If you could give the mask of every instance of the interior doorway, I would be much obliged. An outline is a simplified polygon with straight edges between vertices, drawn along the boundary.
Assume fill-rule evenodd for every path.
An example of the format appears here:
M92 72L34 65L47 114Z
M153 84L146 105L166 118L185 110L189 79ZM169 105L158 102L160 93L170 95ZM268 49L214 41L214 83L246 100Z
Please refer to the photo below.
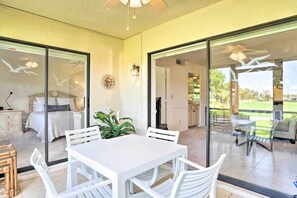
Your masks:
M189 149L189 159L202 165L206 165L206 127L205 123L206 115L205 111L206 107L207 85L206 81L207 77L206 46L206 42L183 47L152 55L151 76L151 104L150 117L151 122L148 124L153 127L171 130L180 131L181 133L179 143L187 145Z

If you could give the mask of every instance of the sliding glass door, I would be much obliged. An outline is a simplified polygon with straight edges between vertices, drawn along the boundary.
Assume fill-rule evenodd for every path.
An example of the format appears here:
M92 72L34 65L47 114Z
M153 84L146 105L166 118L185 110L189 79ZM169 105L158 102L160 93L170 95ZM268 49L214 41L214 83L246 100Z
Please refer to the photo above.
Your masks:
M206 91L207 85L207 73L206 48L206 42L199 43L166 51L153 55L153 58L151 70L151 99L150 115L150 126L162 129L180 131L179 142L181 144L187 145L189 149L189 159L202 165L206 165L206 125L205 127L206 114L205 107L206 109L207 95Z
M0 96L0 145L13 144L17 152L17 167L21 170L28 170L30 165L29 159L34 148L38 148L44 155L47 162L53 163L67 159L65 134L65 130L79 129L87 126L88 118L88 87L89 55L84 53L61 49L54 49L50 47L2 39L0 43L0 87L1 91Z
M48 137L49 161L52 161L65 158L67 157L67 153L65 149L66 142L65 135L65 130L80 129L85 127L84 118L84 110L85 108L84 103L86 79L87 56L75 53L65 52L65 51L49 49L48 85Z
M210 130L210 160L211 164L215 162L221 153L226 153L227 157L220 173L225 176L260 186L290 194L296 194L297 190L293 183L296 179L297 167L296 168L297 148L295 141L296 137L297 103L297 83L296 79L297 65L297 22L290 23L250 32L235 35L210 41L210 68L209 73L210 83L209 104L211 125Z
M36 111L38 107L31 100L31 96L37 93L43 93L45 85L44 77L45 71L45 48L32 46L18 43L0 40L0 90L1 88L0 97L0 144L13 144L17 152L17 168L25 167L30 165L29 159L34 147L39 148L44 155L45 152L44 145L35 130L29 130L34 128L39 123L31 122L31 112ZM42 105L39 112L41 118L44 118L44 106Z

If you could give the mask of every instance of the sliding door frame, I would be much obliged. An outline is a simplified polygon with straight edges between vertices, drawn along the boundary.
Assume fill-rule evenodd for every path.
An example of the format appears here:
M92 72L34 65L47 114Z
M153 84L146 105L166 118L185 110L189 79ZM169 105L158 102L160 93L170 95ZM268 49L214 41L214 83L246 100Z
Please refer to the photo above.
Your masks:
M0 40L31 46L37 47L44 48L45 52L45 60L44 83L45 101L45 105L49 104L48 103L48 75L49 63L48 65L49 59L49 51L50 49L55 50L59 50L65 52L73 53L83 55L85 55L87 59L86 60L87 62L85 70L87 79L85 81L85 93L86 93L84 101L85 107L84 112L86 116L86 122L87 126L90 126L90 114L89 116L90 110L90 57L90 53L74 50L58 47L31 42L15 39L0 36ZM44 145L45 147L45 160L48 165L53 165L67 161L67 158L51 161L49 161L48 137L48 112L46 107L45 109L45 116L44 114L45 122L45 140L46 140ZM32 170L35 168L32 166L25 166L27 167L22 167L17 170L18 173Z
M202 42L206 42L207 44L206 48L207 52L206 54L207 66L206 64L207 70L207 81L208 83L207 88L206 115L206 124L207 122L206 130L207 128L206 135L206 163L208 167L210 164L210 140L211 136L210 129L209 106L209 73L211 64L211 60L210 41L237 35L263 29L291 22L297 22L297 15L294 16L265 23L235 31L230 32L190 42L179 45L174 46L151 52L148 53L148 77L148 105L147 114L148 118L147 123L148 127L151 126L151 90L151 78L152 56L160 53L179 48L188 46ZM220 180L231 184L240 187L271 197L290 197L292 196L272 189L271 189L244 181L220 174L218 178Z

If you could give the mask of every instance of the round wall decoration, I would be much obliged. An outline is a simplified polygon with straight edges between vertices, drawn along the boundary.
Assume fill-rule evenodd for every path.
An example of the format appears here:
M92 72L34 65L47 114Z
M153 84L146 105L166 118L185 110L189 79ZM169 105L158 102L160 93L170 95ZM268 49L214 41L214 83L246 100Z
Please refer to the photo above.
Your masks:
M102 81L104 88L108 89L112 89L114 86L115 82L114 77L109 74L107 74L103 76Z

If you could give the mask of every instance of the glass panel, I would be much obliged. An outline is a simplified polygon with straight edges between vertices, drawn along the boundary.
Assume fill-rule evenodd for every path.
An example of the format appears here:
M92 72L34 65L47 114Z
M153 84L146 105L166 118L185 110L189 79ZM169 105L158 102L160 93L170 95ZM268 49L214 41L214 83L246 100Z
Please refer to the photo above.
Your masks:
M83 55L50 49L49 52L48 86L49 101L48 112L48 137L49 157L49 161L54 161L60 159L67 158L67 154L65 150L66 146L65 134L65 130L70 130L83 128L85 126L84 121L84 106L86 71L87 59L86 55Z
M211 132L210 157L211 164L216 162L221 153L226 153L227 157L221 170L221 174L289 194L296 194L296 189L293 184L296 179L296 172L297 146L289 142L295 143L297 111L297 82L296 78L297 68L297 22L286 24L217 40L211 42L210 93L209 103L210 103Z
M4 41L0 41L0 113L0 144L13 144L17 152L17 167L20 168L25 167L30 165L30 156L34 148L37 147L44 155L44 144L39 137L38 131L44 126L44 104L37 105L35 97L44 92L45 56L45 49L28 45L27 45Z
M291 61L284 61L283 64L283 75L282 73L280 74L284 76L280 76L279 81L280 86L283 87L283 98L284 102L283 111L283 119L287 121L293 120L297 120L297 80L296 76L297 72L297 60L293 60Z

